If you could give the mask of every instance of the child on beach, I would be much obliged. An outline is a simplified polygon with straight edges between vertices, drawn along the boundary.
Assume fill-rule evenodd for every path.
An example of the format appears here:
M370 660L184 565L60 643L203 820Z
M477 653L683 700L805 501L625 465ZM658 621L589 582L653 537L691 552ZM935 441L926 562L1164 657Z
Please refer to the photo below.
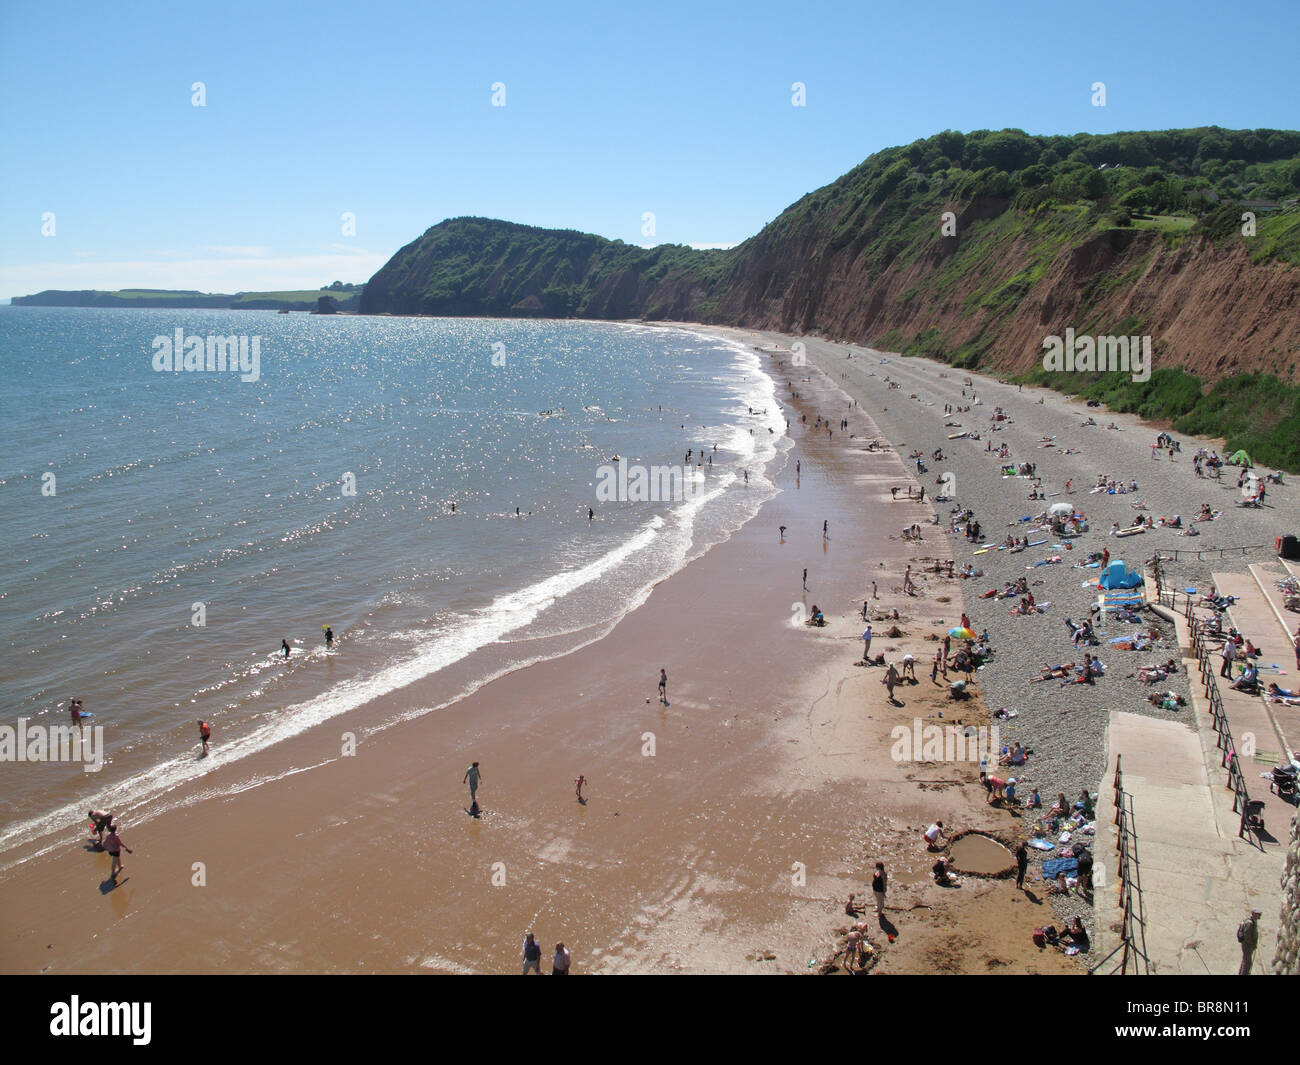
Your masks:
M96 835L95 842L102 847L104 835L105 831L109 828L112 820L112 814L91 809L89 812L89 817L92 824L92 830Z
M118 834L118 825L110 824L108 830L108 836L104 841L104 845L112 860L110 878L115 881L124 868L121 861L121 850L125 849L129 854L134 852L128 848Z
M481 780L481 772L478 761L474 761L466 770L463 779L462 783L468 783L470 790L472 806L476 805L476 796L477 788Z

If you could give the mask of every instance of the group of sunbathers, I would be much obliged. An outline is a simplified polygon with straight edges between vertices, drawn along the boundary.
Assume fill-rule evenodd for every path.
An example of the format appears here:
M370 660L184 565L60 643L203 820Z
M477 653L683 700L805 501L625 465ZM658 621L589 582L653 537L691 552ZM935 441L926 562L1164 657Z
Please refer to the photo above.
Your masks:
M1288 689L1283 689L1274 681L1268 685L1265 696L1269 701L1290 706L1300 706L1300 690Z
M1177 672L1177 661L1174 657L1162 663L1142 666L1135 673L1127 675L1130 679L1135 678L1148 684L1163 681L1170 675Z
M1231 607L1239 597L1219 594L1215 587L1211 586L1210 591L1201 597L1195 605L1210 607L1217 611L1221 612Z
M1085 653L1084 662L1078 665L1072 662L1054 666L1044 663L1041 669L1042 675L1035 678L1030 678L1029 683L1039 683L1052 679L1060 680L1062 686L1075 683L1091 684L1095 683L1095 678L1103 675L1105 668L1099 658L1095 658L1089 653Z
M1044 613L1044 608L1038 605L1033 597L1032 593L1029 593L1022 597L1018 605L1010 610L1009 614L1013 616L1024 616L1032 614Z
M1109 641L1110 645L1120 650L1144 651L1148 650L1161 639L1159 630L1153 627L1146 631L1140 631L1130 634L1113 638Z
M1090 622L1086 620L1080 623L1076 623L1070 618L1065 618L1065 625L1072 635L1072 644L1077 650L1082 642L1092 646L1099 646L1099 641Z
M1090 491L1092 495L1104 492L1110 494L1127 494L1139 491L1138 482L1134 479L1127 482L1107 478L1105 474L1100 474L1096 484Z
M1176 710L1187 705L1186 699L1170 690L1163 692L1153 692L1147 698L1148 703L1166 710Z

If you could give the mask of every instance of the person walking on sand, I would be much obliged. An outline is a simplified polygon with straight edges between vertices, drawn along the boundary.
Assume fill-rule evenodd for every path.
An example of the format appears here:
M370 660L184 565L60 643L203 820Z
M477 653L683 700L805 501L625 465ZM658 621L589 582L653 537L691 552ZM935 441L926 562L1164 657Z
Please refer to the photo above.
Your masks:
M658 685L659 698L662 704L666 706L668 703L666 695L667 676L666 669L661 667L660 675Z
M865 662L869 660L869 653L872 640L872 630L869 623L861 636L864 642L863 661Z
M562 942L556 944L553 960L552 975L568 975L571 963L571 955Z
M199 729L202 746L202 754L205 756L209 754L209 742L211 734L211 727L204 721L201 720L197 722Z
M883 914L887 888L887 874L884 864L878 861L875 865L875 870L872 882L872 889L878 918L883 918Z
M104 841L104 845L112 860L110 875L110 879L115 880L123 870L121 859L121 852L124 848L129 854L134 852L126 846L118 834L118 824L109 824L108 835Z
M802 574L802 582L804 591L807 591L807 568L804 568Z
M1025 874L1026 876L1028 861L1028 852L1025 842L1021 841L1018 845L1014 853L1017 867L1016 888L1019 890L1023 889Z
M1261 912L1257 910L1252 910L1248 918L1241 923L1237 930L1237 938L1242 948L1242 958L1239 969L1238 975L1250 975L1255 951L1257 947L1259 935L1258 922Z
M522 975L527 975L530 969L538 975L541 975L540 966L540 961L542 953L540 946L536 941L533 933L529 931L526 935L523 947L523 962Z
M575 790L578 802L585 805L585 800L582 794L582 790L586 783L585 776L581 775L575 781Z
M899 677L896 669L894 665L890 663L885 677L883 678L882 683L887 687L889 703L894 704L896 701L894 695L894 690L899 682Z
M471 796L471 806L476 805L476 793L482 776L478 761L474 761L466 770L462 782L468 784Z
M824 520L823 527L823 539L828 538L828 520Z

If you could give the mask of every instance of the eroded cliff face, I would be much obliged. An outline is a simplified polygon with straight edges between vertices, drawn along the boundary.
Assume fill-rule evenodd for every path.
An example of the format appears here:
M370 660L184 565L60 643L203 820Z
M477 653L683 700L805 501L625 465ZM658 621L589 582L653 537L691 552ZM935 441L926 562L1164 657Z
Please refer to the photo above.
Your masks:
M984 199L950 206L959 236L941 236L938 225L907 229L908 218L881 221L888 205L854 223L805 211L791 221L784 217L730 253L638 248L592 236L474 219L445 221L397 254L366 286L361 313L671 319L823 335L850 342L898 348L927 333L925 349L940 356L964 347L977 349L980 367L1021 373L1042 360L1044 338L1073 328L1076 334L1151 336L1155 367L1177 366L1210 380L1242 372L1270 372L1289 382L1300 380L1300 270L1281 261L1251 263L1245 239L1218 244L1198 235L1172 247L1155 230L1100 229L1036 212L1017 213L1006 200Z
M805 240L796 246L753 251L740 262L732 285L719 302L713 320L736 325L798 333L814 332L867 345L938 330L943 347L988 342L982 366L1019 373L1042 361L1044 337L1066 332L1108 334L1114 331L1151 336L1156 365L1177 366L1210 380L1237 373L1266 371L1295 382L1300 368L1300 271L1282 262L1251 263L1244 242L1219 248L1203 237L1169 250L1160 236L1151 231L1113 230L1061 251L1010 307L982 307L979 294L1012 283L1039 261L1042 245L1027 233L997 247L997 252L947 286L935 283L941 267L955 248L938 247L915 261L874 273L861 265L851 244L837 251Z

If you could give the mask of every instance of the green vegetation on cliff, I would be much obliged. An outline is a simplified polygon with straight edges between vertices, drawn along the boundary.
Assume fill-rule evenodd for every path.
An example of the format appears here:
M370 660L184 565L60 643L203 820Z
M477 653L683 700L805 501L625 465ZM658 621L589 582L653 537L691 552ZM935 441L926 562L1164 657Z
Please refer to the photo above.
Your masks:
M1146 382L1135 382L1123 374L1050 373L1039 368L1016 379L1026 383L1044 385L1062 393L1098 400L1111 410L1135 413L1147 420L1170 423L1175 432L1225 439L1228 454L1242 448L1261 464L1295 472L1300 470L1300 390L1268 374L1243 374L1219 379L1211 384L1178 368L1156 369Z
M450 218L399 251L368 283L360 300L362 313L678 319L823 335L945 360L955 366L1022 372L1041 355L1041 339L1069 324L1079 333L1154 333L1160 361L1189 371L1167 416L1181 431L1220 432L1257 453L1261 461L1294 469L1294 395L1300 324L1283 321L1274 308L1295 304L1300 273L1300 131L1205 129L1035 137L1018 130L945 132L875 154L832 183L806 195L743 244L722 252L667 245L648 249L573 231L548 230L479 218ZM1165 375L1154 388L1118 390L1111 398L1136 410L1165 403ZM1260 384L1260 372L1282 375L1276 390Z

